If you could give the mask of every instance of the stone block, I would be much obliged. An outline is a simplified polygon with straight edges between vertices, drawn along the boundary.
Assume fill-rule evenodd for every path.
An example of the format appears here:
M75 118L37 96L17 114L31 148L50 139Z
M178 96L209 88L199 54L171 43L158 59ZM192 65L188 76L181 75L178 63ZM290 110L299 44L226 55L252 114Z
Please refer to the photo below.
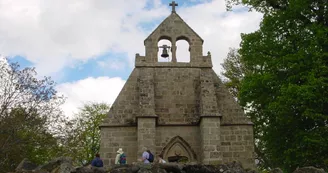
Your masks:
M222 152L222 154L223 158L232 157L233 156L232 152Z
M242 138L244 138L244 140L253 140L254 139L252 135L246 135Z
M245 147L243 146L232 146L234 145L230 146L230 151L245 151Z
M210 140L210 145L219 145L220 144L220 140Z
M225 140L228 141L236 141L236 139L237 139L235 135L228 135L230 136L225 136Z
M222 147L223 146L227 146L231 145L231 142L221 142Z
M203 151L215 151L216 150L216 146L212 145L208 146L204 146L203 148Z
M210 158L221 158L222 156L220 152L210 152Z
M233 157L236 157L234 158L239 157L247 158L252 156L252 153L248 152L233 152Z

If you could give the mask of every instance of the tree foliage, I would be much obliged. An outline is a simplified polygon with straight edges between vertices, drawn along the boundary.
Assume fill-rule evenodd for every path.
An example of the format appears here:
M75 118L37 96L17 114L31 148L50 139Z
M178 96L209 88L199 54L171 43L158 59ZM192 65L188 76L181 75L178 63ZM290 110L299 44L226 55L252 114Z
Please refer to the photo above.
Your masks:
M234 48L230 48L230 50L227 55L227 57L221 65L222 65L224 71L221 73L226 79L224 82L230 93L236 98L238 98L239 92L241 88L241 83L243 79L247 73L251 73L252 72L245 68L245 65L243 60L241 56L238 52L238 49ZM263 140L260 140L263 135L262 131L262 127L264 123L260 121L263 117L263 116L259 110L254 111L256 110L250 111L249 110L245 112L247 116L254 120L252 122L256 122L254 127L255 149L256 158L259 162L260 164L259 166L264 169L268 167L270 164L270 162L265 153L264 145L263 144ZM248 109L245 105L244 109Z
M57 153L55 152L58 148L56 135L61 131L61 121L62 115L59 107L64 101L62 97L58 96L54 88L54 82L49 78L37 79L34 68L27 68L21 69L17 63L8 64L6 60L0 59L0 140L0 166L4 172L14 170L15 168L23 158L27 158L32 161L39 164L54 157Z
M67 140L66 138L65 146L67 150L65 152L68 156L72 157L76 165L84 165L90 163L94 157L97 152L98 154L100 147L100 131L99 126L103 119L106 117L110 107L104 103L88 103L83 105L83 106L75 116L72 120L70 120L66 134Z
M248 71L241 83L239 98L242 106L249 107L251 117L255 124L256 131L259 135L262 148L268 161L266 166L274 167L279 166L288 172L299 166L306 166L310 165L327 168L328 162L328 114L328 15L328 0L228 0L228 5L243 4L263 13L264 17L259 30L253 33L242 35L241 48L239 52Z
M238 92L239 94L241 80L242 80L245 74L247 69L245 69L244 64L240 61L242 61L241 57L238 52L238 49L232 48L230 48L227 57L222 64L221 64L224 70L221 74L227 79L224 82L227 87L232 95L236 98L238 97Z

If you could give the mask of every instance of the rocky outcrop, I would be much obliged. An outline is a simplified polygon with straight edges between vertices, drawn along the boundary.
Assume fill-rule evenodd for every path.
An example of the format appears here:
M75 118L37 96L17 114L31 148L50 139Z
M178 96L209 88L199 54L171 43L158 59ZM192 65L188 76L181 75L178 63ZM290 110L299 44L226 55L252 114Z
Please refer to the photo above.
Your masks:
M44 172L59 173L70 173L70 172L74 171L74 167L72 165L72 159L68 157L59 157L43 165L39 166L36 170L40 172Z
M134 163L130 165L115 165L102 168L98 168L90 166L78 167L74 168L72 164L72 159L65 157L59 157L43 165L39 166L36 165L26 159L23 160L16 169L16 173L257 173L253 170L245 170L239 162L234 162L223 164L214 165L192 164L176 164L172 163L160 164L150 164ZM324 169L320 169L313 167L304 167L296 170L292 173L325 173ZM270 173L284 173L281 169L277 168L270 171Z
M311 167L305 167L296 169L293 173L327 173L322 169L321 169L310 166Z
M27 159L26 158L22 160L20 164L19 164L15 170L17 171L15 172L27 172L35 169L39 166L33 163Z

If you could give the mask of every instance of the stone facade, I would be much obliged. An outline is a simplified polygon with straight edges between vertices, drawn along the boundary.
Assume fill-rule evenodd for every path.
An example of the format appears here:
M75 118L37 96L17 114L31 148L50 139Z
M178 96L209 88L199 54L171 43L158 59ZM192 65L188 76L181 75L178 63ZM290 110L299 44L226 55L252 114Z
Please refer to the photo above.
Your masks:
M245 115L234 99L229 93L213 70L210 52L204 57L202 47L203 41L182 19L176 12L172 11L171 15L164 20L145 41L146 52L145 56L136 55L135 67L119 95L113 104L107 117L101 125L101 144L100 153L107 165L113 163L118 148L123 148L130 163L136 161L141 155L144 145L156 154L163 154L165 159L169 161L176 161L195 162L207 164L214 164L236 160L240 161L247 167L252 168L254 164L254 150L253 127L251 122ZM158 62L158 42L162 39L171 40L172 62ZM184 39L189 43L190 59L189 63L177 62L176 51L176 41Z

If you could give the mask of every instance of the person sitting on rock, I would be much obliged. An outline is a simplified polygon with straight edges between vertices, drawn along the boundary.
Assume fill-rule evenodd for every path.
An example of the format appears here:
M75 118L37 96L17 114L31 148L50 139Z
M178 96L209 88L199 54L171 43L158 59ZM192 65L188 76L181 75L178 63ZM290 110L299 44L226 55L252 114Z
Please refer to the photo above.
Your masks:
M149 164L147 163L152 163L154 161L154 157L152 153L151 153L149 149L148 151L146 147L143 147L142 149L143 151L141 159L138 159L142 162L145 163Z
M95 155L95 159L92 160L91 165L91 166L98 167L103 167L103 162L100 158L100 156L98 153Z
M161 154L157 155L158 164L159 163L165 163L167 162L163 159L163 155Z
M143 151L142 156L140 160L141 160L141 162L149 164L147 163L149 163L151 162L147 159L149 159L149 153L147 152L147 148L145 147L142 148Z
M119 165L127 164L126 157L126 156L122 148L118 148L120 149L117 151L117 154L115 160L115 164L121 164Z

